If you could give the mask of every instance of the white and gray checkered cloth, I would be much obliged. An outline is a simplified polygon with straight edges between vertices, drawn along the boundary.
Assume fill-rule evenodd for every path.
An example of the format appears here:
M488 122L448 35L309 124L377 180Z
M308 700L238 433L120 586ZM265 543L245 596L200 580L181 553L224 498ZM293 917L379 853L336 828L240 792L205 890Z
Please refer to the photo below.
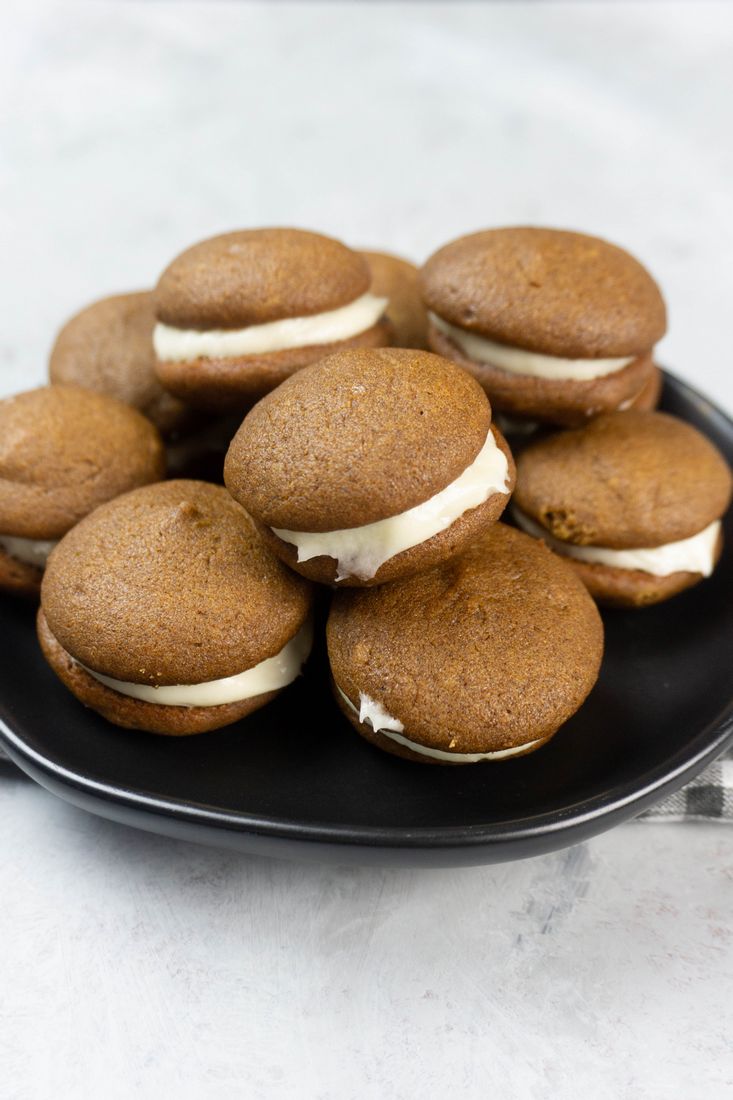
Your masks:
M654 822L689 821L708 821L733 822L733 749L729 749L698 776L677 792L662 800L640 815L639 820Z
M724 753L702 773L677 792L661 801L639 815L639 820L651 822L713 821L722 822L733 822L733 748ZM0 746L0 761L10 762Z

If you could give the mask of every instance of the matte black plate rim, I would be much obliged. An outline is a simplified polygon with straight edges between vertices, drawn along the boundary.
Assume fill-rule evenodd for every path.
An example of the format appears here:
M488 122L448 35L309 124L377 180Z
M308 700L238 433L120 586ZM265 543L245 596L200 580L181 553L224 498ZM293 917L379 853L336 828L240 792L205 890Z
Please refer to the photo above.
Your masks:
M640 785L638 780L628 783L611 798L601 794L569 807L565 813L552 812L501 824L410 828L348 827L261 817L243 813L232 813L174 799L162 799L110 785L69 770L36 752L16 737L4 719L0 716L0 736L14 762L42 785L44 777L51 781L56 794L60 787L68 789L70 800L74 801L72 792L77 791L91 797L94 801L108 802L156 816L161 815L197 824L303 842L406 848L460 847L526 840L579 827L600 817L615 817L620 820L635 816L665 793L672 793L701 771L733 742L733 703L717 721L696 736L694 742L703 742L695 755L678 752L676 762L649 771Z

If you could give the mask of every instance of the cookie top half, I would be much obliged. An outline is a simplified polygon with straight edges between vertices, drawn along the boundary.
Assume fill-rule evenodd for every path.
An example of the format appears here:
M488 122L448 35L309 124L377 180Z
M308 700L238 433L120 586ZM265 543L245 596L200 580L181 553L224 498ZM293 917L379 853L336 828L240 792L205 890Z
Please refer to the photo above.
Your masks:
M165 464L162 441L154 425L135 409L108 396L73 386L47 386L12 396L0 401L0 533L35 539L56 539L97 506L133 488L158 480L164 476Z
M335 595L327 629L329 657L336 686L357 706L362 692L402 723L406 736L429 747L461 753L480 752L548 736L578 708L597 678L603 647L603 627L594 603L569 566L537 541L498 522L458 556L414 577L371 589L341 590Z
M649 350L666 331L666 309L659 288L647 270L626 251L601 239L575 232L534 227L509 227L482 231L457 239L437 251L425 264L421 273L421 291L428 308L450 323L503 344L553 356L572 358L596 358L638 356Z
M490 405L479 384L464 371L439 356L420 351L382 348L341 351L299 372L258 403L247 416L230 446L225 465L225 481L232 494L259 520L270 527L319 532L362 526L406 511L440 492L472 463L487 440L491 418Z
M155 375L152 337L155 323L152 292L144 291L117 295L96 301L73 316L60 330L51 352L49 367L50 380L56 384L76 385L117 398L144 413L164 434L180 427L190 418L190 413L181 402L163 389Z
M167 481L129 493L100 508L71 531L52 552L42 586L42 607L52 633L71 656L93 670L122 681L157 685L201 683L234 675L278 653L303 624L311 607L311 585L288 571L261 541L249 516L222 487L199 481Z
M561 432L529 445L518 456L514 504L558 539L575 544L613 548L654 547L693 536L724 514L731 497L731 473L727 463L713 443L690 425L664 413L631 411L602 415L581 429Z
M293 228L262 228L227 233L198 243L181 253L162 273L155 291L155 313L159 321L178 328L201 329L236 328L262 324L287 318L309 316L334 310L353 301L370 290L371 276L366 259L340 242L324 235Z

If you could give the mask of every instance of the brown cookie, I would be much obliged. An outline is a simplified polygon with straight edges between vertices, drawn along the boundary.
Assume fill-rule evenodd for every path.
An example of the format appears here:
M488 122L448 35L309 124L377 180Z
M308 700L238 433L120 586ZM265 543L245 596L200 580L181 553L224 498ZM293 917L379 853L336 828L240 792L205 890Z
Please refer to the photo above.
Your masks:
M569 567L538 542L502 524L495 524L458 556L414 577L372 589L343 591L335 595L327 627L328 650L337 701L346 717L362 736L389 752L423 763L474 763L465 755L494 753L520 755L539 747L579 708L597 680L603 649L603 629L596 607Z
M370 276L368 265L358 254L336 240L320 234L292 228L264 228L230 232L197 243L180 254L163 272L155 290L155 311L158 320L174 327L188 329L222 329L248 327L291 317L309 316L333 310L352 301L369 290Z
M388 253L362 251L362 255L369 265L372 276L372 293L388 298L386 317L393 327L393 345L416 349L427 349L427 314L420 295L418 280L418 269L409 261Z
M285 569L260 539L249 516L222 487L194 481L169 481L132 492L102 507L72 530L51 554L42 589L43 620L39 620L40 639L51 665L79 699L116 723L170 734L196 732L230 723L269 700L279 688L265 680L266 690L253 691L250 682L243 697L234 697L240 689L236 682L223 685L227 695L217 703L222 687L215 682L238 678L293 645L304 660L307 639L304 634L311 606L311 586ZM171 702L173 695L193 702ZM209 702L200 702L201 687Z
M631 255L610 243L578 233L532 227L515 227L479 232L450 243L429 258L420 275L422 296L430 312L429 341L431 348L454 359L480 379L497 411L570 427L600 412L612 411L636 396L652 376L651 350L666 328L665 302L651 276Z
M482 390L471 377L447 361L424 351L397 349L342 351L299 373L261 401L245 419L230 448L225 464L225 484L269 534L268 542L293 568L315 579L353 585L376 584L389 577L406 575L458 550L501 514L513 484L513 461L504 441L491 427L491 409ZM444 526L421 525L423 514L384 524L420 506L473 475L481 490L438 511ZM311 557L297 561L292 545L306 546ZM404 543L405 526L417 541Z
M193 246L176 258L162 274L155 292L156 328L154 338L159 378L164 386L190 404L204 408L234 408L267 392L295 371L343 345L379 346L389 343L391 330L382 319L386 303L369 294L371 274L364 258L334 239L302 230L282 228L246 230L221 235ZM334 321L334 310L347 312Z
M562 358L577 359L604 358L645 355L666 331L666 311L658 286L645 268L626 251L601 239L574 232L534 227L507 227L470 234L443 247L428 260L421 272L422 294L428 308L452 324L504 344Z
M152 292L137 292L104 298L86 307L70 319L59 332L51 352L48 377L52 383L78 386L113 397L137 409L148 417L165 436L185 429L192 419L191 410L161 386L155 375L155 361L152 339L155 322Z
M729 506L732 476L725 460L712 443L691 426L664 413L629 411L599 417L582 429L558 433L532 443L520 454L513 513L520 525L533 534L546 538L554 549L569 556L595 596L606 602L635 606L666 598L711 572L721 548L718 520Z
M0 551L16 560L12 567L6 562L0 570L0 588L30 591L35 588L51 544L100 504L134 488L160 479L164 473L163 445L155 427L137 411L113 398L76 387L48 386L0 400Z

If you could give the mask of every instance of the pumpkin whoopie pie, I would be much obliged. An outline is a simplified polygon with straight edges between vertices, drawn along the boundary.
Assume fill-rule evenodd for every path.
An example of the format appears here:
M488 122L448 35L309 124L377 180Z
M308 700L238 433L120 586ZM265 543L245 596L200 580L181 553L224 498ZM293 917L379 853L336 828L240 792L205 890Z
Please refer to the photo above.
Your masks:
M334 597L326 631L335 698L355 730L378 747L416 762L462 764L511 758L540 748L580 706L596 682L603 652L603 628L597 608L570 567L540 543L501 523L493 525L459 555L418 575L371 589L340 591Z
M211 418L202 417L162 387L155 374L155 356L152 343L155 320L152 291L141 291L112 296L96 301L73 316L61 329L52 348L49 364L49 379L54 384L75 385L114 397L141 411L159 428L166 446L166 463L170 476L198 473L220 478L224 454L241 418L234 422L230 416Z
M384 319L387 300L371 293L371 272L365 259L338 241L316 233L285 227L231 232L196 244L177 257L162 274L155 291L156 326L153 334L158 376L165 388L196 408L239 409L268 392L297 370L320 359L341 346L382 346L390 342L390 327Z
M249 516L222 487L195 481L175 480L133 491L102 507L72 530L51 554L43 584L37 627L43 652L53 670L78 699L117 725L172 735L199 733L232 723L267 703L298 675L310 649L311 589L307 582L286 570L260 539Z
M316 581L352 586L369 586L417 572L457 553L500 517L514 484L514 464L507 444L491 423L491 409L483 390L469 374L439 356L423 351L400 349L343 350L295 375L251 409L231 444L225 463L225 483L234 497L248 509L271 547L291 568Z
M155 359L152 342L155 320L152 291L140 291L103 298L85 307L67 321L57 335L49 360L49 376L52 383L78 386L111 396L136 408L155 424L164 436L181 430L192 418L191 410L161 387L155 375Z
M97 506L133 488L159 480L164 476L165 466L162 441L155 426L136 410L110 397L73 386L48 386L18 394L0 401L0 589L30 596L38 594L47 556L57 540Z
M519 527L542 539L568 560L595 598L605 604L634 607L657 603L693 585L712 573L722 549L721 517L727 509L731 494L731 473L725 460L713 444L692 426L664 413L630 411L601 416L582 428L556 433L529 445L517 459L518 474L512 514Z
M387 253L365 251L360 254L366 259L372 274L372 293L388 300L386 316L392 327L392 345L417 349L427 349L427 314L421 298L418 283L418 270L416 266L403 258Z
M577 425L600 413L618 409L637 398L653 375L652 349L666 330L666 309L658 287L646 269L626 251L602 240L579 233L532 227L515 227L482 231L459 239L438 250L427 262L421 272L421 292L430 313L429 346L469 369L485 388L495 410L513 416L562 425Z

